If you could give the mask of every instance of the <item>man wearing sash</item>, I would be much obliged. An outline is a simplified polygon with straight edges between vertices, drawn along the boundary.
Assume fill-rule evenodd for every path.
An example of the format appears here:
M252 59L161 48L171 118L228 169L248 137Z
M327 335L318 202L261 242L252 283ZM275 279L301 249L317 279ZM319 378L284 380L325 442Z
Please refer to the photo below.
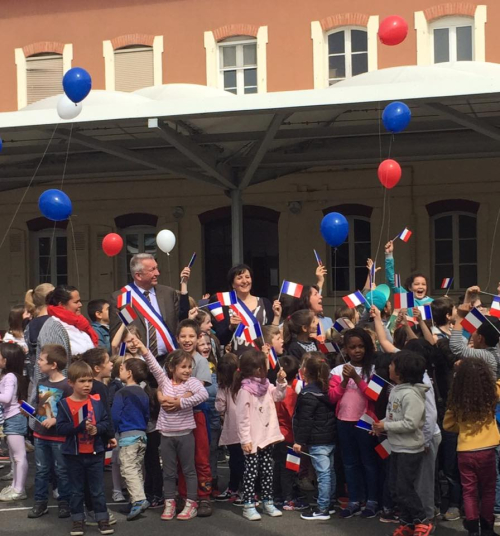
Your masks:
M132 308L137 316L132 323L138 328L141 339L159 361L176 347L175 336L179 315L179 298L177 293L173 288L158 284L158 277L160 273L156 261L152 255L142 253L133 256L130 262L130 271L133 278L133 282L112 294L110 310L110 334L111 340L121 324L121 320L117 314L118 306L122 307L128 301L127 308Z

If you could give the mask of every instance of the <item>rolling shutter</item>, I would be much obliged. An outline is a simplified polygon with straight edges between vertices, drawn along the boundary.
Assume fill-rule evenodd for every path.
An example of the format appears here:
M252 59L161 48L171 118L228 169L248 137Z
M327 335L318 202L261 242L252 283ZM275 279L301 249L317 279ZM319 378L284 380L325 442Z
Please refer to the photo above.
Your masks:
M56 54L46 54L44 55L39 55L26 58L27 78L27 103L31 104L45 98L63 93L62 85L63 71L63 59L62 55Z
M139 47L132 47L115 50L115 89L118 91L131 92L146 87L154 86L154 69L153 48L141 46Z

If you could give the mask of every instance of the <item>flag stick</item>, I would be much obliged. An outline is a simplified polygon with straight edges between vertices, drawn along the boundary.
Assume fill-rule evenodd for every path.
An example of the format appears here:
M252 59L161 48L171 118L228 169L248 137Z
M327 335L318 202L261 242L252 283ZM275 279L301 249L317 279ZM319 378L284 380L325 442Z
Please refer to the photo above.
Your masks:
M493 328L500 334L500 330L490 321L486 315L484 315L484 317Z
M317 459L317 456L312 455L303 451L301 451L300 454L302 454L314 459Z
M279 295L277 299L277 301L281 301L280 300L282 293L283 284L282 282L282 286L281 286Z
M497 297L500 295L496 294L495 294L483 291L479 291L480 294L488 295L490 296Z

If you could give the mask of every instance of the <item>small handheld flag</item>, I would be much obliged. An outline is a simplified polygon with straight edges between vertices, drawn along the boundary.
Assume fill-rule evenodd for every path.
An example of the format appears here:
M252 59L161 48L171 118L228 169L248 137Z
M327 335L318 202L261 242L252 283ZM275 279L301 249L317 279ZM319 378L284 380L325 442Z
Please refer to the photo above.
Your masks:
M23 410L29 415L33 417L34 417L36 416L36 412L35 408L25 401L22 400L20 406L22 410Z
M294 379L292 383L292 388L298 396L299 393L300 395L301 389L302 391L304 385L304 381L298 377Z
M292 296L296 298L300 298L302 293L303 287L303 285L291 282L284 280L281 287L280 294L284 294Z
M349 329L351 329L351 327L345 318L339 318L334 322L333 326L333 330L334 329L339 333L340 333L344 330Z
M356 292L342 298L349 308L354 308L362 304L366 303L366 299L360 291L356 291Z
M132 304L132 293L130 290L119 295L117 299L117 309L121 309L126 306Z
M300 468L300 459L299 455L295 453L291 447L288 447L286 461L286 468L293 471L298 472L299 472Z
M445 278L442 280L441 289L444 289L449 290L451 287L453 282L453 278Z
M124 357L126 354L127 350L127 346L126 342L123 342L120 344L118 356L120 357Z
M461 327L471 334L475 332L486 320L484 316L476 307L470 311L470 313L462 320Z
M373 423L378 421L377 419L371 416L367 413L366 413L361 416L361 417L358 422L357 421L356 427L364 430L370 432L373 430Z
M222 321L224 318L224 314L223 309L221 303L217 301L218 302L210 303L212 304L207 304L207 307L212 315L214 316L217 321Z
M313 250L318 266L322 266L323 265L322 261L320 257L315 249L313 249Z
M318 321L317 330L316 339L321 342L325 340L325 334L324 329L322 325L321 320Z
M425 305L421 306L418 306L418 309L420 312L423 320L431 320L433 319L432 314L432 310L431 305Z
M137 320L137 314L134 310L130 305L126 305L122 310L118 312L118 315L125 326L127 326L131 324L136 318Z
M188 268L191 268L193 266L196 259L196 252L194 252L188 264Z
M272 346L268 354L269 363L271 368L275 370L278 360L276 352Z
M374 401L377 401L384 387L387 382L382 378L375 373L370 380L364 394Z
M318 350L325 354L334 353L340 353L340 349L338 345L337 344L326 341L318 341Z
M105 456L104 465L107 466L111 465L112 461L112 450L108 450L110 451L105 451Z
M382 459L387 459L390 455L392 450L389 442L387 438L384 441L375 447L375 450Z
M397 309L407 308L408 309L415 307L414 295L413 292L404 292L400 293L394 293L394 308Z
M406 227L400 235L398 235L398 238L405 242L408 242L413 233L407 228Z
M228 292L216 293L217 299L221 305L226 306L230 306L236 304L238 301L237 296L235 291L232 291Z
M394 286L396 289L401 288L401 278L399 274L395 274L394 277Z
M374 262L373 262L370 268L369 273L369 287L370 291L372 289L374 284L375 284L376 266L376 263Z
M490 310L490 315L495 317L500 318L500 296L494 296L493 299Z
M78 412L73 415L73 420L75 427L79 426L83 421L87 420L88 416L88 405L86 402L78 411Z

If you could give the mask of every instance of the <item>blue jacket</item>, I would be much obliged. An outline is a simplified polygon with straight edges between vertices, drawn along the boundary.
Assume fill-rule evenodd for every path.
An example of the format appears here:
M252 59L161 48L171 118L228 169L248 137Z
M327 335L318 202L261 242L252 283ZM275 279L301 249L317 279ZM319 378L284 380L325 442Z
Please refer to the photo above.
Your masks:
M139 385L134 385L130 386L125 386L116 393L111 411L115 430L119 433L136 430L141 430L146 431L149 418L149 397Z
M98 322L91 322L92 327L98 335L98 347L102 347L106 349L108 353L111 353L111 347L109 327L106 326Z
M58 411L56 421L56 428L58 436L65 436L66 439L62 447L62 453L68 455L78 455L78 434L84 432L86 424L84 421L75 428L73 418L66 399L62 399L58 404ZM107 412L102 402L91 397L90 399L93 407L96 424L97 433L94 437L94 453L96 454L105 450L108 441L109 425L110 425Z

